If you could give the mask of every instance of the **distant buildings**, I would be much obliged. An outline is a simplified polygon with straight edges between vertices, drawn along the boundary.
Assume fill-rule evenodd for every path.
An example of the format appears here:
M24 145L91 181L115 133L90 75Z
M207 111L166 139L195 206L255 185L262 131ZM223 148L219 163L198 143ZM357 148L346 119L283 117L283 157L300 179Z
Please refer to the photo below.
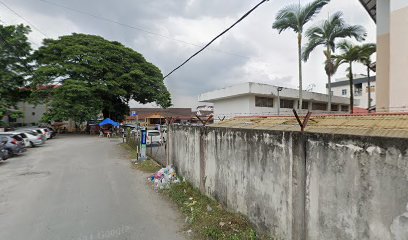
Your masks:
M194 115L191 108L170 108L166 109L158 108L130 108L130 116L127 117L126 120L127 123L134 123L138 122L146 126L151 126L159 124L165 124L167 119L171 119L173 123L190 123Z
M38 125L40 122L44 114L47 110L47 108L46 104L40 104L36 105L25 102L19 102L17 105L17 109L14 111L19 111L23 113L22 117L18 118L14 118L13 119L12 114L6 114L6 116L1 120L7 124L12 124L17 126L34 125ZM9 110L12 111L14 110Z
M354 93L353 92L354 100L354 107L357 107L367 109L368 107L368 91L371 91L371 107L376 106L376 76L370 77L370 82L371 90L368 89L368 80L367 76L361 75L354 75L353 87ZM345 77L345 78L336 79L336 81L331 83L331 87L333 95L336 96L346 97L349 98L350 94L349 79ZM326 83L326 89L328 86Z
M297 107L298 103L298 90L294 89L277 87L272 85L249 82L240 84L204 93L199 96L199 101L213 103L214 105L214 117L215 121L238 116L258 116L263 115L267 116L274 115L292 115L292 109ZM328 102L328 95L318 93L303 91L303 105L302 109L320 113L327 113ZM332 96L332 113L345 113L349 111L349 99L344 97Z

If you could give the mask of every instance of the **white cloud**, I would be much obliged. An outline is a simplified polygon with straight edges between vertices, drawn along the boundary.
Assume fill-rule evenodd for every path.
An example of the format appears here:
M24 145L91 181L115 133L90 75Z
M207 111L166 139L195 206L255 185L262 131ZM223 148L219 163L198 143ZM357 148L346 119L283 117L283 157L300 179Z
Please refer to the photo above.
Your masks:
M271 28L276 12L286 4L298 2L298 0L268 1L219 40L211 47L191 61L169 78L165 82L172 94L173 102L176 107L188 107L197 105L197 97L200 93L244 81L256 81L296 88L298 84L296 35L289 31L279 34ZM259 1L213 0L136 0L108 1L90 0L86 1L76 0L52 0L53 2L135 26L176 39L198 45L202 45L231 24L254 5ZM142 53L146 59L160 67L163 73L167 73L197 50L197 47L131 29L47 4L41 1L9 0L8 4L27 18L52 37L75 32L80 32L100 35L110 40L116 40ZM309 26L327 17L329 13L341 10L349 24L362 24L368 31L368 41L375 42L376 36L375 25L358 0L333 0ZM324 56L320 47L311 56L310 60L304 64L304 89L310 84L316 84L315 91L325 92L326 76L323 68ZM3 20L8 23L17 23L23 21L4 8L0 8ZM30 36L33 41L39 43L42 36L34 31ZM365 68L357 63L354 68L356 73L365 73ZM343 66L334 77L341 77L345 75Z

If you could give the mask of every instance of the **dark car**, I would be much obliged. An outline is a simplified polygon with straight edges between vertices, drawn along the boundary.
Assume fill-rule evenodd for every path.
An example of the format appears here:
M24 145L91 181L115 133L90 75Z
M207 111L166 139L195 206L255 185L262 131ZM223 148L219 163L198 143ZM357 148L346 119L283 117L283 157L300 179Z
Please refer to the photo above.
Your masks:
M1 134L0 136L2 140L5 144L4 145L4 149L7 154L7 156L11 156L20 154L26 151L25 146L23 139L19 136L15 134Z
M0 138L0 160L5 160L9 157L7 151L5 149L5 145L7 141L7 139L6 138L2 139L4 138Z

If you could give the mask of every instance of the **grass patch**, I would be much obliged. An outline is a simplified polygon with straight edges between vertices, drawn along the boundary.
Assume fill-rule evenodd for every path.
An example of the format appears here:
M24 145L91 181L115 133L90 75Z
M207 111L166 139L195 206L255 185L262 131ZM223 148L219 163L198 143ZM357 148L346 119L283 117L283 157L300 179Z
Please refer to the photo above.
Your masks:
M128 157L133 160L137 159L138 157L137 151L129 145L125 143L121 143L123 144L120 144L128 153L129 154Z
M156 172L161 169L161 166L153 160L151 159L149 159L142 162L138 162L137 164L132 165L137 169L147 173L152 173ZM127 151L129 155L128 155L131 160L136 160L138 157L137 151L129 145L125 143L120 145Z
M186 217L186 223L188 224L188 228L192 230L194 239L208 239L213 240L217 239L224 240L244 240L267 239L263 237L258 236L250 223L244 216L226 211L222 206L215 201L202 194L188 182L183 182L179 184L172 184L170 189L160 191L169 196L170 199L174 201Z
M136 169L140 170L147 173L154 173L161 169L161 166L153 160L152 159L148 159L144 161L137 164L135 164Z

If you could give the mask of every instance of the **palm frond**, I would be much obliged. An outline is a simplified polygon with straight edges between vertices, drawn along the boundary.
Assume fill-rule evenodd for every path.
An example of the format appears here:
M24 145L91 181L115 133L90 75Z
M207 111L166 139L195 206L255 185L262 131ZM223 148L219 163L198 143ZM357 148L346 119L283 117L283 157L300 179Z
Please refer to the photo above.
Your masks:
M304 46L302 53L302 60L306 62L309 58L310 54L316 47L320 45L324 45L324 41L321 39L316 39L318 38L311 40Z
M297 17L299 10L299 6L295 4L291 4L281 9L277 14L275 18L275 21L272 26L273 29L277 29L280 33L285 30L290 28L296 32L300 31L299 30L298 25L298 21Z
M302 24L303 25L307 23L308 21L312 20L312 18L320 12L323 7L331 1L329 0L314 0L316 1L307 4L303 7L299 13L299 19L301 20Z

